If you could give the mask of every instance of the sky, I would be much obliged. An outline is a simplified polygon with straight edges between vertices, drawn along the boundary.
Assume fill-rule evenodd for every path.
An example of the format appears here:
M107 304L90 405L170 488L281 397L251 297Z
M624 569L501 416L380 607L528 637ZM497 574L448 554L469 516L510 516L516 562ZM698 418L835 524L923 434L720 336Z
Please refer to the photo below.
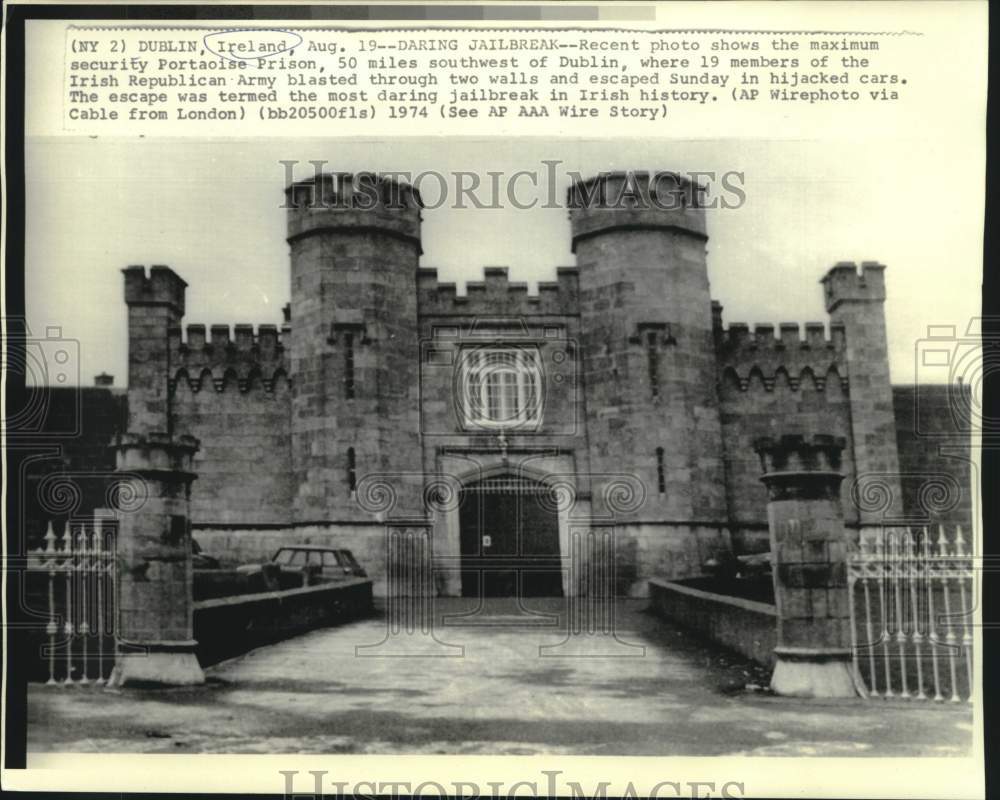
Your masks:
M110 139L103 137L38 138L26 140L27 208L26 312L30 329L38 337L54 326L80 343L80 384L91 385L95 374L109 372L124 387L127 373L126 310L120 269L132 264L167 264L188 282L185 323L281 323L281 308L289 299L289 272L283 199L287 160L299 161L295 179L312 175L311 159L326 160L330 170L437 172L545 170L544 161L558 160L556 197L563 199L572 172L587 176L607 169L742 172L745 203L740 208L708 210L708 262L712 296L724 305L725 322L826 322L819 280L835 262L871 260L886 264L886 313L893 382L940 381L943 376L916 365L915 349L930 325L955 325L961 334L979 314L982 258L981 204L965 202L964 187L976 184L976 176L949 171L965 164L946 140L920 138L886 141L738 140L575 140L562 138L337 140L279 139ZM553 280L557 266L573 265L566 208L457 209L446 205L424 211L422 266L438 268L440 280L480 280L483 266L509 266L511 281ZM436 184L429 180L424 195L432 200Z

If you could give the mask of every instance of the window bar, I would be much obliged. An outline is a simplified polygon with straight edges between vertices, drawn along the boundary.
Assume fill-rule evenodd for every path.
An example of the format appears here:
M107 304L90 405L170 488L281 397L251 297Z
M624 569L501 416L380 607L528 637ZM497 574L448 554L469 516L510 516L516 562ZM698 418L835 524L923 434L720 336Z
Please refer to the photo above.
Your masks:
M517 401L516 418L519 423L524 424L528 421L527 413L528 399L528 382L527 377L529 367L527 353L519 350L517 354L517 365L514 378Z

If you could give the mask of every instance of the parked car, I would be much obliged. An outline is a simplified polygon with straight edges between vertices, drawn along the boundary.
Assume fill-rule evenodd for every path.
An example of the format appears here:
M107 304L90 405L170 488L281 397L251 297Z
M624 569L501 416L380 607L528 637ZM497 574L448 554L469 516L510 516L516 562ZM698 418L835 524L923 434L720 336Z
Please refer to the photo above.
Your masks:
M220 560L204 552L196 539L192 538L192 562L195 569L220 569Z
M769 576L772 571L772 561L770 552L741 555L737 557L740 564L740 569L738 574L742 577L752 578L754 577Z
M312 576L325 581L334 580L343 580L357 577L366 578L367 574L355 558L349 549L308 545L303 544L283 546L278 549L271 559L271 563L277 565L283 574L293 573L307 575L306 583L311 583ZM237 569L242 572L251 572L261 569L261 565L244 565Z

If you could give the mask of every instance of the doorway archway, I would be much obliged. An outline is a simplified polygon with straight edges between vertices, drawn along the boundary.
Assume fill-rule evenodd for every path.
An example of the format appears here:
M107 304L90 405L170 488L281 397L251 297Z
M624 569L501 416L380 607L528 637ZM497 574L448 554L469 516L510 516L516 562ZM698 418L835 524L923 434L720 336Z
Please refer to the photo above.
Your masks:
M463 596L506 597L562 597L563 591L559 539L559 522L555 492L544 483L516 475L499 475L463 485L459 513L461 560L461 592Z

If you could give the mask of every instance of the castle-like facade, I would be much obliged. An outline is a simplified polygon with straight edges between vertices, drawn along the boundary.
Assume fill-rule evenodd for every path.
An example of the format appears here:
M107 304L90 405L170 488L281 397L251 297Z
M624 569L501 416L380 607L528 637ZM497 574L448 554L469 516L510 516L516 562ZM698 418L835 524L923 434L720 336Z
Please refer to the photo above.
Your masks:
M692 576L719 552L761 549L767 535L766 496L752 442L761 436L826 434L845 438L843 496L846 522L852 529L905 517L916 509L906 464L927 464L927 444L906 436L908 389L891 386L886 345L884 267L876 263L836 263L821 280L829 321L755 326L723 322L722 308L710 295L706 261L708 233L696 186L675 175L612 172L571 187L569 211L575 266L562 268L534 294L494 266L463 295L421 265L421 201L415 189L386 179L364 183L332 174L286 188L292 294L283 325L183 326L186 282L166 266L124 269L129 338L128 431L190 434L200 441L191 501L193 531L204 549L235 561L266 557L282 542L348 545L380 584L384 569L386 525L423 524L430 533L435 589L442 594L559 594L573 591L564 574L578 530L611 529L619 591L641 593L648 576Z

